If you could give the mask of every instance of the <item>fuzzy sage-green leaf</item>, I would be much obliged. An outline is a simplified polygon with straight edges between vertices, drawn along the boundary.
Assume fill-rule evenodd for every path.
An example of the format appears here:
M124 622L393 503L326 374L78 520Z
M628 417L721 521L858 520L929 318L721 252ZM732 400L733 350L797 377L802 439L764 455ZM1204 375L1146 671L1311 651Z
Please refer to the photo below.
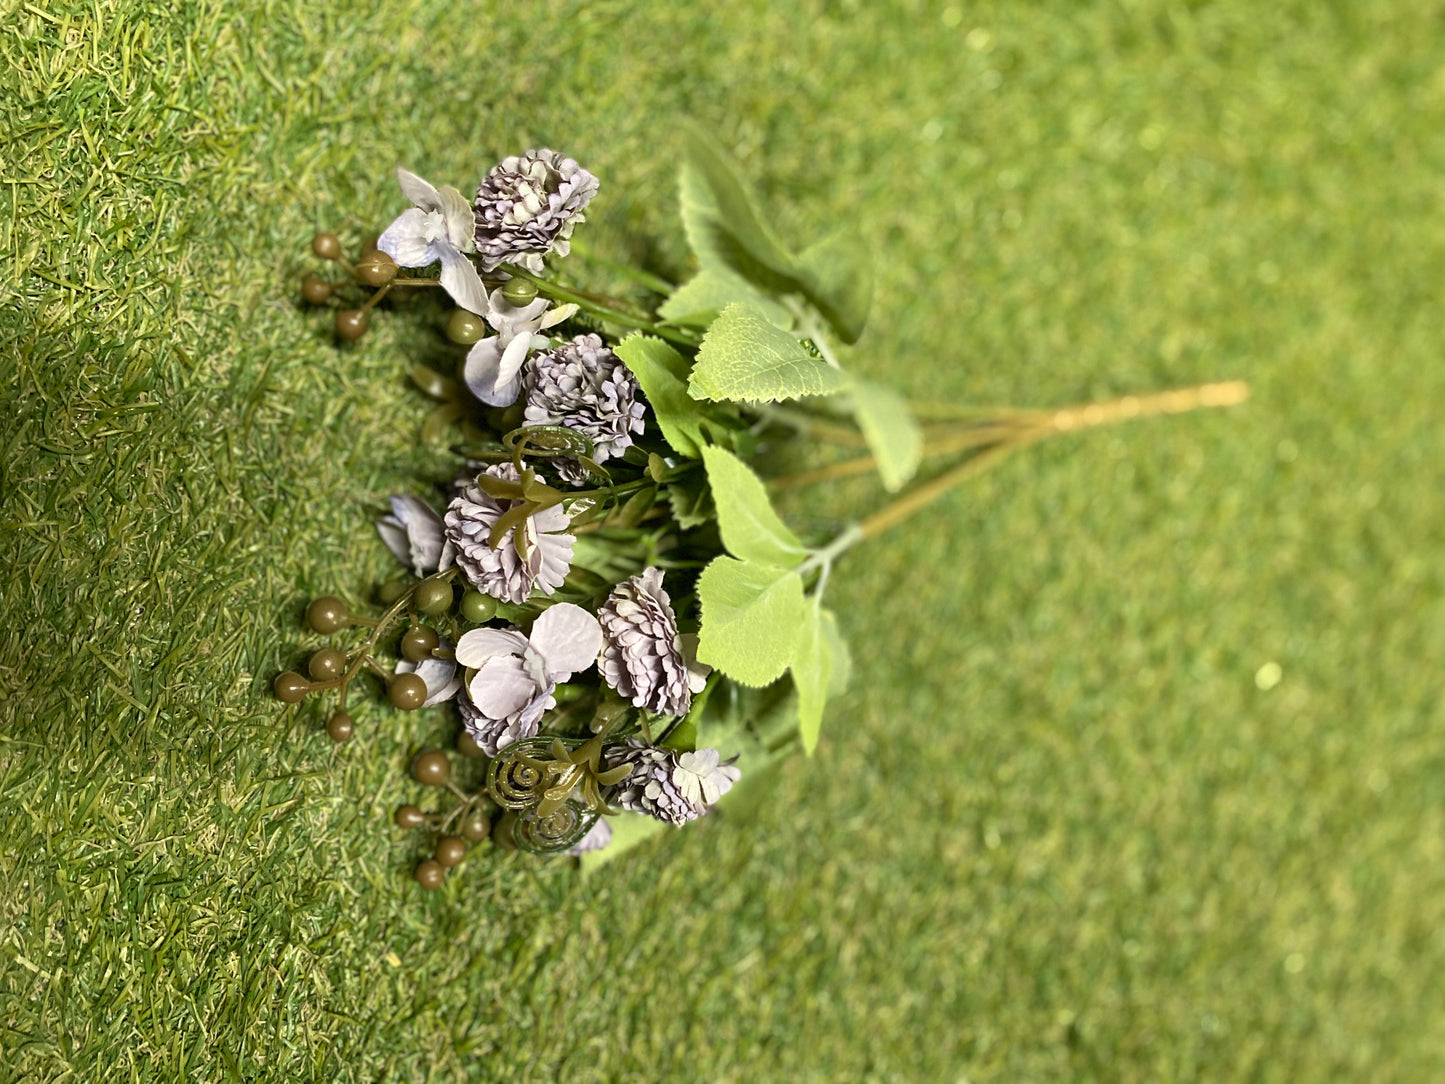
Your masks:
M738 401L771 401L832 394L843 390L848 382L844 374L808 352L791 334L775 326L762 312L747 304L730 304L708 329L691 375L689 391L693 398Z
M687 153L679 175L681 217L690 244L703 269L721 267L732 271L767 294L782 294L796 290L798 271L795 260L773 234L755 208L755 204L725 152L710 138L694 127L688 134Z
M901 489L914 475L922 458L923 435L904 399L896 391L886 386L854 378L850 382L850 397L855 418L875 459L878 471L885 488L891 492Z
M797 694L798 724L804 751L811 755L817 745L824 709L829 693L833 664L832 640L824 633L821 611L811 604L806 607L807 615L799 628L790 669Z
M722 556L715 558L700 575L696 588L702 611L699 633L698 659L741 684L760 688L778 679L792 662L801 626L809 615L809 605L804 596L802 579L797 573Z
M781 520L771 506L763 483L747 465L727 451L716 447L705 447L703 457L716 508L720 534L728 551L742 560L784 569L796 567L807 555L807 550L796 536Z
M799 279L806 297L826 320L842 341L851 345L859 339L867 320L873 295L873 266L871 252L860 238L851 232L839 232L829 236L805 250L798 259Z
M705 412L689 397L687 388L688 364L684 357L663 341L637 333L629 336L616 346L615 352L636 378L651 408L664 438L673 449L690 458L697 458L704 440L701 427Z
M724 308L733 303L745 303L755 307L777 326L784 328L791 326L792 316L787 308L725 266L705 266L691 279L676 288L659 309L659 315L672 323L706 328Z

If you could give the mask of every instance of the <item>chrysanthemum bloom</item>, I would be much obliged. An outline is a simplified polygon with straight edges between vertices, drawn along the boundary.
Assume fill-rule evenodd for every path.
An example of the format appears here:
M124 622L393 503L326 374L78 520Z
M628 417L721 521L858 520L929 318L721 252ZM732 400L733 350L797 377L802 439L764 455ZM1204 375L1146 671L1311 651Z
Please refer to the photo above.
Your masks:
M395 668L397 674L414 673L423 679L427 689L427 697L422 707L429 707L453 699L461 688L461 681L456 660L449 658L432 656L415 663L404 658L397 661ZM438 647L449 652L454 648L450 641L442 639Z
M683 753L648 745L633 737L623 746L615 746L608 750L607 765L609 769L625 764L632 765L632 773L616 787L609 800L622 809L651 816L678 827L705 814L741 775L732 762L720 763L719 751L709 748Z
M635 706L660 715L679 716L688 713L692 694L701 690L709 668L695 663L695 637L690 645L678 633L675 615L664 587L661 569L651 568L617 585L597 612L603 631L603 650L598 662L604 681Z
M377 521L377 530L383 541L395 556L419 578L431 575L443 568L450 567L453 561L452 548L446 539L442 517L424 501L411 495L395 495L390 498L391 514Z
M470 391L483 402L491 406L506 407L516 401L520 390L520 369L528 353L548 343L536 333L569 319L577 310L577 304L568 304L549 309L549 300L540 296L524 306L514 306L506 300L502 287L489 295L486 321L498 334L480 340L469 350L462 375Z
M645 405L639 398L636 378L616 354L604 346L598 334L583 334L551 351L534 355L528 362L522 384L526 396L525 419L528 425L561 425L580 433L593 443L593 460L599 464L624 452L633 442L632 434L643 433ZM586 481L586 471L576 463L561 461L557 470L564 480L578 486Z
M489 540L497 520L514 506L514 501L492 497L472 483L450 502L444 519L446 538L455 549L454 561L468 580L479 590L503 602L518 603L525 601L536 587L549 596L562 584L569 570L575 537L565 532L571 520L559 505L545 508L526 518L522 523L507 531L493 548ZM486 468L485 474L515 482L521 480L515 467L508 462ZM519 552L519 536L525 552Z
M514 742L537 734L542 714L555 705L555 686L593 664L601 645L601 630L595 618L577 605L562 603L548 608L536 619L528 636L517 630L483 628L468 630L458 641L455 653L457 662L476 671L458 703L463 725L480 747L491 757Z
M529 150L523 156L508 157L487 174L480 186L473 207L475 219L475 243L484 271L490 272L502 263L511 263L535 273L541 273L543 256L553 253L564 257L570 252L570 238L576 225L585 220L581 211L598 190L599 181L572 159L546 148Z
M474 214L458 189L445 186L438 188L414 174L398 166L397 175L402 192L417 206L404 212L387 227L377 240L377 247L401 267L424 267L440 261L440 284L458 305L478 315L487 313L487 294L477 271L466 254L474 250Z

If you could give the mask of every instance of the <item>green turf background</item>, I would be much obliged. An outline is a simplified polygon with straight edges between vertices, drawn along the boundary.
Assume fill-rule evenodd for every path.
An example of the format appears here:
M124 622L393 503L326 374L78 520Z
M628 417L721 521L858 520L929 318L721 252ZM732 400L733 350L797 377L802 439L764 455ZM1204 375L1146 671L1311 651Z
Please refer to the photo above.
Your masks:
M1445 274L1445 7L1437 1L1339 2L513 4L63 3L0 1L0 594L0 1080L652 1081L1437 1080L1445 1073L1445 709L1445 446L1440 301ZM791 241L849 222L878 247L880 282L874 320L851 364L920 398L1043 406L1236 376L1253 382L1248 407L1098 432L1027 453L847 560L830 589L858 661L854 690L832 708L818 757L789 764L755 818L716 816L581 881L568 865L478 853L433 896L405 880L417 846L389 826L410 750L454 726L443 714L359 713L359 739L333 750L313 708L287 712L264 694L269 678L305 655L298 613L314 593L361 593L389 569L370 522L383 495L450 471L414 447L424 403L402 376L410 361L445 355L425 314L398 313L348 349L292 302L312 229L337 227L351 242L400 210L393 163L466 188L498 157L538 143L567 149L604 182L584 238L601 255L684 268L672 183L681 117L696 116L735 151ZM879 499L861 482L789 503L793 523L818 530Z

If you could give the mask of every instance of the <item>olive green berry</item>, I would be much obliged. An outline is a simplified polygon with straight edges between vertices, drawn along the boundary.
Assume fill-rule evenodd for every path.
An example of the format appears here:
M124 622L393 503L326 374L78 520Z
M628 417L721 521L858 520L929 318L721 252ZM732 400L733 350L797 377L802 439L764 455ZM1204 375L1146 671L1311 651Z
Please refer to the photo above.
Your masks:
M428 580L419 584L414 592L413 603L416 609L420 612L432 615L438 615L450 609L453 601L453 590L450 583L438 580Z
M353 736L354 726L352 718L345 711L337 711L329 720L326 727L327 734L333 742L340 744L349 740Z
M450 779L450 763L445 753L435 749L426 749L416 755L411 764L411 775L416 781L426 785L440 786Z
M400 646L401 653L408 661L419 662L430 657L433 650L439 646L439 636L435 630L426 626L414 626L402 635Z
M416 710L424 705L428 692L424 679L414 673L402 673L394 676L388 683L388 697L393 706L404 711Z
M530 281L514 277L505 284L502 291L504 299L511 305L515 307L522 307L532 302L537 296L537 286Z
M448 868L457 866L464 860L467 851L466 840L456 836L448 836L443 838L438 842L435 856L437 861L443 866Z
M315 632L323 634L332 634L349 624L349 612L345 603L340 599L333 596L322 596L311 603L307 611L307 623Z
M315 255L324 259L333 261L342 259L342 248L339 239L336 234L328 232L317 232L312 238L312 249Z
M472 345L481 339L486 333L486 325L481 317L465 309L458 307L449 316L446 327L446 334L449 340L460 345Z
M425 890L434 890L441 887L445 879L445 868L435 860L425 860L416 867L414 877L418 884Z
M311 689L310 683L299 673L292 671L287 671L278 675L273 684L273 689L277 698L286 703L290 704L299 702Z
M474 590L469 590L462 596L461 609L461 614L468 621L479 624L488 621L495 616L497 609L497 600L490 596Z
M338 338L347 341L353 341L359 338L366 332L368 325L367 313L360 309L338 311L335 320L335 332Z

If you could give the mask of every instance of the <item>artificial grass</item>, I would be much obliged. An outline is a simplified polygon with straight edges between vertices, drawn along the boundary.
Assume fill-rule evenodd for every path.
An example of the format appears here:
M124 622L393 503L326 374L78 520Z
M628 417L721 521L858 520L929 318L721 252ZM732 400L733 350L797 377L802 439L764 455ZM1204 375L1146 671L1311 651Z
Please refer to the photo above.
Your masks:
M1445 263L1438 183L1445 157L1440 4L833 4L444 6L32 5L0 3L0 291L4 623L0 638L0 1080L597 1080L1438 1079L1445 1065L1441 658L1445 657L1440 332L1432 317ZM323 590L359 595L390 569L369 523L382 497L448 471L413 442L426 403L405 382L407 364L446 354L417 337L426 309L397 313L350 349L291 301L312 229L337 226L353 241L397 212L392 163L465 186L497 157L540 142L567 149L604 180L585 238L598 254L684 270L671 181L683 115L715 128L797 238L848 221L879 247L880 298L853 365L925 399L1047 405L1239 375L1256 389L1247 408L1097 433L1017 459L845 562L830 586L857 662L854 690L832 711L817 758L788 765L752 819L721 815L580 880L567 865L481 852L430 897L405 880L416 846L389 826L409 751L455 726L443 713L359 712L357 740L332 749L314 709L284 710L265 694L270 676L304 656L301 606ZM815 528L872 505L877 489L853 483L791 503L793 522Z

